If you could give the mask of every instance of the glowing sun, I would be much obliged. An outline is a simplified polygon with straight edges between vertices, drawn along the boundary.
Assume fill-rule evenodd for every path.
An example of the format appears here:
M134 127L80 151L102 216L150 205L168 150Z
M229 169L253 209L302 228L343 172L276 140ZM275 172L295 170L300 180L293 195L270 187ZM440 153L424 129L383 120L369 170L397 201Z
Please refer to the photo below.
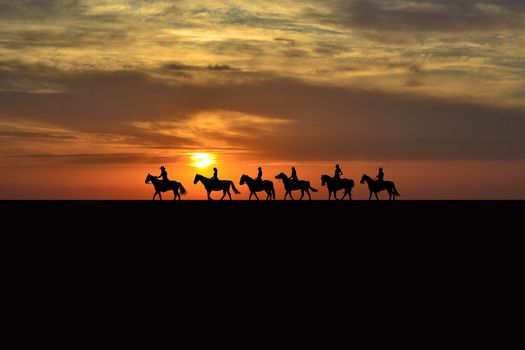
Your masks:
M213 163L213 157L211 154L207 153L193 153L191 156L192 161L193 161L192 165L201 168L206 167Z

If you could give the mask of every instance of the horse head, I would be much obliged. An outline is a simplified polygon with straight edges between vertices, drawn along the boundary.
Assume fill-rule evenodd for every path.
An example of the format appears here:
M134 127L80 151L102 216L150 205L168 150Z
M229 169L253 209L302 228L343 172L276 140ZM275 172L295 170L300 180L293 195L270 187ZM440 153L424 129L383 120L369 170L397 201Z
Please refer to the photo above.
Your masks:
M327 175L325 174L321 176L322 184L322 186L326 186L325 185L330 179L331 178Z
M360 182L361 184L365 184L364 183L369 181L370 179L371 181L371 178L365 174L363 174L361 179Z
M275 176L275 178L281 180L285 181L283 180L288 179L288 177L282 172Z
M247 175L243 174L240 179L240 183L238 184L242 185L246 182L247 178Z
M153 178L153 176L152 175L148 173L147 178L146 176L145 183L148 184Z
M195 184L199 183L197 182L202 179L202 175L198 174L197 173L194 179L193 183Z

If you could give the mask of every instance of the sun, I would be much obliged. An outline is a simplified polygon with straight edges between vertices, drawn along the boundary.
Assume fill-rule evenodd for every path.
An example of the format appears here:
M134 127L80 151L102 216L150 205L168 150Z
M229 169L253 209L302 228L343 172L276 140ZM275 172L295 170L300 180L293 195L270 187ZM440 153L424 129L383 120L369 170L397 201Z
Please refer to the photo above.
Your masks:
M202 168L207 167L213 163L213 159L214 157L209 153L202 153L198 152L200 153L193 153L191 154L191 158L193 162L192 165L196 167Z

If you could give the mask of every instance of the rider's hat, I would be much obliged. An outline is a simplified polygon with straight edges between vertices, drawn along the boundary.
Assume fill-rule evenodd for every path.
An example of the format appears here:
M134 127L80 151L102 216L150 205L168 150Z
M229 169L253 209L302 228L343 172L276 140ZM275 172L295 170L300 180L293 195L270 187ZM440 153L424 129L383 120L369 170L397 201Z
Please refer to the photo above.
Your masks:
M163 166L160 167L161 170L164 170L167 169Z
M339 167L339 164L336 164L336 167Z

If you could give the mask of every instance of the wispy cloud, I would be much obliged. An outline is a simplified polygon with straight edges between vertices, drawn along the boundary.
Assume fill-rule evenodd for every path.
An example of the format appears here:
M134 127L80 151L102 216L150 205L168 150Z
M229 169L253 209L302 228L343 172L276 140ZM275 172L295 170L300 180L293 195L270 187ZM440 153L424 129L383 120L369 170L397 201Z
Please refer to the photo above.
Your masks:
M49 149L51 154L92 154L93 147L111 155L133 155L139 149L154 150L152 157L205 146L225 150L263 150L268 158L321 159L329 156L344 159L452 159L523 159L523 141L517 130L523 130L525 64L524 8L523 1L436 1L381 0L359 1L299 1L259 2L235 0L226 2L206 1L56 1L0 1L0 121L1 156L36 154L39 148Z

